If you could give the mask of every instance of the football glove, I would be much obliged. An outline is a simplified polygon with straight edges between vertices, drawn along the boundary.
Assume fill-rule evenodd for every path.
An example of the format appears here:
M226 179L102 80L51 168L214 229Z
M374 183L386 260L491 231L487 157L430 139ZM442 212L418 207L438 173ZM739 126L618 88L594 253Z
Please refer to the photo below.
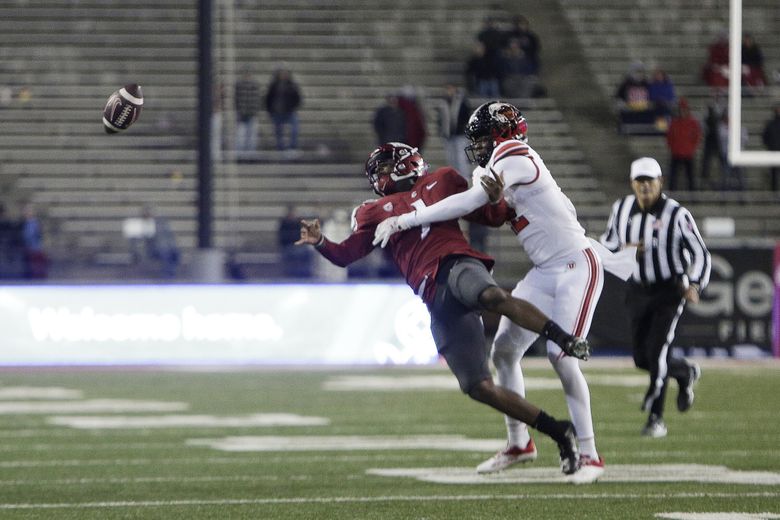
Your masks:
M376 228L374 238L371 244L375 246L379 244L381 248L385 247L389 241L390 237L397 232L409 229L414 226L413 220L414 212L398 216L393 216L389 217L380 223Z
M571 336L565 343L562 349L564 353L570 356L586 361L588 360L591 354L591 346L585 338Z

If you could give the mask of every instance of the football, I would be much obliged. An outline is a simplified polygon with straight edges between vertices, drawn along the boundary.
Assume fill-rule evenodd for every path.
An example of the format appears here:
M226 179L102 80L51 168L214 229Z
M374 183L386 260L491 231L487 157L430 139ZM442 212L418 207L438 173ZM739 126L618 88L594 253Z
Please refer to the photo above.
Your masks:
M143 96L141 87L136 84L128 84L111 94L107 101L103 113L103 122L105 131L110 134L117 133L125 130L131 126L138 118L142 110L143 104Z

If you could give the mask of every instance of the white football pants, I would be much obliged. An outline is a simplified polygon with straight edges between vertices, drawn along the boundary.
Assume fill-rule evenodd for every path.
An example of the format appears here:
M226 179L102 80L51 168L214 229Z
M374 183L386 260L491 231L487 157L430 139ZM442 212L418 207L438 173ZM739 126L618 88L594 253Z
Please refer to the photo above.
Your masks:
M600 258L593 249L589 248L562 259L535 267L520 281L512 292L513 296L531 302L568 332L581 337L587 337L595 309L603 287L603 269ZM564 354L560 347L551 341L547 341L547 355L563 386L571 419L576 429L581 451L585 455L597 458L591 412L589 388L579 366L579 360ZM524 354L539 335L521 328L502 315L492 347L492 359L497 370L499 384L525 397L525 387L520 361ZM526 424L506 416L506 422L510 445L526 446L529 438Z

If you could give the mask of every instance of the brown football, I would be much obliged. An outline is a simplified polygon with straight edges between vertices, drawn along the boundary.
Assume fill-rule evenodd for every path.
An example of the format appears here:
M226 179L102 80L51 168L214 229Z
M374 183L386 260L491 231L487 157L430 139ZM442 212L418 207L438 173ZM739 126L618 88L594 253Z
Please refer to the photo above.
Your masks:
M103 122L105 131L110 134L117 133L125 130L133 124L138 118L142 110L143 104L143 96L141 87L136 84L128 84L111 94L107 102L103 111Z

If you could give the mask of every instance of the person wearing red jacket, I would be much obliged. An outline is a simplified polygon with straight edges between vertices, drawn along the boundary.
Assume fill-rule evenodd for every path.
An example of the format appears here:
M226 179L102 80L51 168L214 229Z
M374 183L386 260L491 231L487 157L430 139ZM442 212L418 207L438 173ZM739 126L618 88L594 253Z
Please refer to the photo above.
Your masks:
M671 158L669 170L669 190L675 190L677 186L677 172L680 167L684 169L688 182L688 188L692 191L696 189L693 170L695 154L702 136L701 126L696 118L692 116L687 98L681 97L678 104L678 112L672 119L667 130L666 139Z

